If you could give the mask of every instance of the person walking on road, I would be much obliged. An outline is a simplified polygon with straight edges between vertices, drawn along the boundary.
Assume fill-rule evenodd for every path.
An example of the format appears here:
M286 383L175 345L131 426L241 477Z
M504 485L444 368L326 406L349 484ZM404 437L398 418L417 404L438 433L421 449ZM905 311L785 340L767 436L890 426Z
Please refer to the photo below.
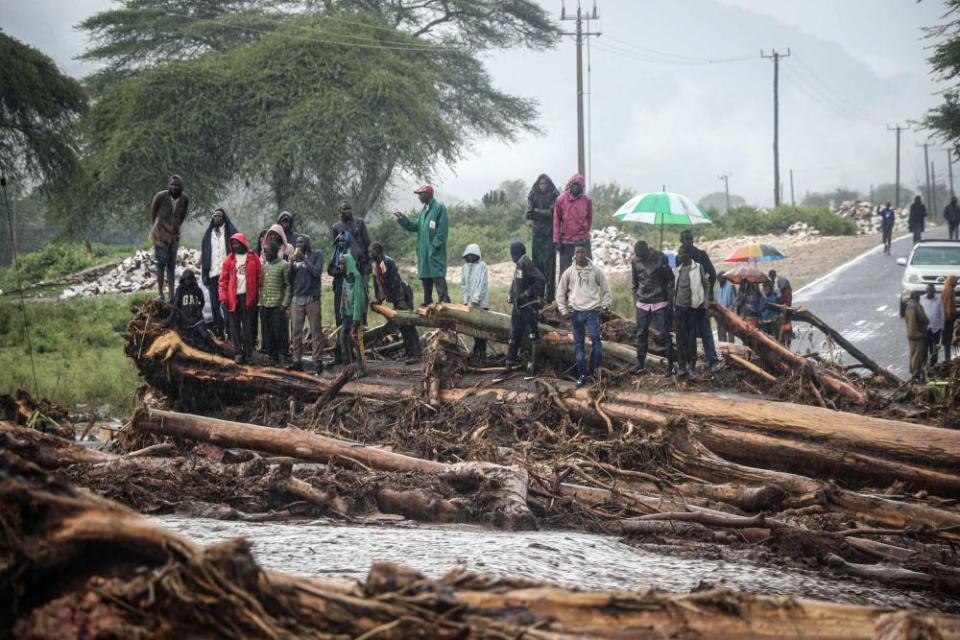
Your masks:
M152 200L149 211L151 229L150 238L153 244L157 271L158 300L165 301L165 280L170 299L174 296L176 261L180 238L180 228L187 216L190 198L183 192L184 184L182 179L178 174L170 177L167 189L157 193Z
M546 282L544 300L547 305L555 300L556 280L556 250L552 236L553 230L555 202L560 194L553 182L547 174L541 174L538 178L528 194L528 205L525 217L532 225L532 258L536 266L544 275Z
M886 256L891 254L892 235L896 220L896 215L889 202L879 211L880 221L880 226L882 237L883 251Z
M568 180L564 192L555 200L553 226L553 240L559 255L559 268L561 275L571 266L576 243L583 243L588 259L592 256L590 245L590 233L592 225L593 211L592 199L584 193L585 180L581 174L575 174Z
M511 257L516 265L514 277L507 300L512 304L511 323L511 332L505 368L498 379L504 379L519 363L519 350L525 335L530 339L530 361L527 370L532 377L537 374L539 342L539 309L542 302L545 280L543 275L527 255L524 243L520 241L513 241L510 246Z
M941 341L944 351L945 361L950 362L952 358L952 348L955 324L957 316L956 299L956 294L957 276L951 275L945 279L941 296L941 300L944 317L944 323L941 337Z
M927 332L929 321L920 302L921 293L913 290L906 305L904 315L909 346L911 382L921 383L925 381L926 374L927 348Z
M421 210L416 219L411 219L397 210L394 214L403 228L411 232L417 233L417 251L418 273L424 292L423 307L433 303L433 291L436 287L439 303L450 303L446 280L447 258L447 243L449 227L449 219L446 207L436 199L432 185L423 185L414 191L422 205Z
M684 375L690 380L695 379L695 364L697 352L696 343L696 335L706 311L708 302L707 289L709 278L705 268L693 260L692 250L686 245L681 245L677 255L678 265L675 274L674 308L675 312L679 367L677 373L680 377Z
M944 209L943 216L948 225L948 238L952 240L960 239L960 205L958 205L956 196L952 196L950 202Z
M928 321L926 337L927 358L929 366L933 366L937 364L942 332L945 316L940 296L936 295L935 287L932 283L927 285L925 294L920 301Z
M321 321L321 298L324 255L320 249L314 250L310 236L298 233L295 248L288 273L292 296L290 308L290 317L292 328L291 343L292 359L287 369L301 371L305 321L309 322L314 372L318 375L323 372L324 365L321 357L324 339Z
M667 375L674 373L674 356L670 331L670 315L674 284L674 274L667 264L664 255L658 251L652 251L644 241L639 241L635 244L634 257L631 264L633 301L636 311L636 321L637 329L636 338L637 364L630 372L635 375L647 372L645 364L648 348L649 330L652 325L657 333L657 341L667 360Z
M612 294L604 273L588 256L586 243L577 243L574 250L574 262L560 277L557 293L557 305L562 316L571 320L578 376L576 387L579 388L592 383L599 372L602 361L602 345L600 331L600 310L607 311L612 303ZM585 338L588 334L592 344L589 366L585 357Z
M729 310L735 313L735 305L737 298L737 290L735 285L727 279L724 273L720 272L718 275L718 282L717 303ZM734 343L734 336L724 320L717 318L717 326L718 340L722 342Z
M391 303L396 310L405 311L412 311L414 304L413 290L401 277L396 263L390 256L386 255L382 244L378 242L373 242L370 247L370 254L373 266L374 299L380 304L386 301ZM400 333L404 344L405 358L411 363L421 358L421 350L419 336L415 327L405 325L400 327Z
M462 254L463 262L461 270L461 287L462 303L474 309L489 310L489 298L488 269L486 263L482 260L480 247L475 242L467 246ZM487 342L485 338L474 338L473 357L481 360L485 357ZM549 287L549 279L545 283Z
M721 370L721 365L713 338L713 333L709 315L706 310L713 297L713 291L717 278L717 273L713 264L706 252L696 247L693 242L693 232L689 229L684 229L680 234L681 248L685 248L690 255L693 262L699 264L707 278L702 282L706 293L706 298L703 308L705 313L697 314L698 325L697 329L703 344L704 351L709 363L710 371L715 372Z
M256 323L258 296L261 279L260 258L250 250L246 237L241 233L237 233L230 237L231 252L223 263L219 285L219 295L229 313L231 340L235 350L235 361L240 364L248 362L252 355L257 329Z
M908 223L908 229L913 235L913 242L916 243L922 239L922 234L925 229L925 219L927 216L927 210L921 199L920 195L917 195L909 210Z
M219 337L224 337L225 321L218 292L220 275L223 263L229 252L229 238L236 234L237 230L221 207L213 211L210 222L201 242L201 281L210 293L213 333Z

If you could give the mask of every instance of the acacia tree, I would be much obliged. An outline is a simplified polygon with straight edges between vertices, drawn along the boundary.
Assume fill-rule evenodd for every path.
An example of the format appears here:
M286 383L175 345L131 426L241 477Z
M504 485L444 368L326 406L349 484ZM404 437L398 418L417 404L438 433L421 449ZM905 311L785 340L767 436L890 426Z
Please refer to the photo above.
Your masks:
M934 41L933 52L929 59L934 75L947 84L947 88L942 92L943 102L937 107L929 111L924 121L925 126L939 133L947 143L951 145L955 154L960 153L960 81L960 16L960 0L946 0L945 22L927 29L927 37Z

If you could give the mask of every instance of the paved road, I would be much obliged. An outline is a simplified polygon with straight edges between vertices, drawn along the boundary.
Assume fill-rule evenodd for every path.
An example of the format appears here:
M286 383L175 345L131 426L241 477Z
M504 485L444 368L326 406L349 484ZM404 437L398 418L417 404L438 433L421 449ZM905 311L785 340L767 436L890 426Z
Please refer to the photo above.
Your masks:
M907 257L912 246L908 236L894 241L891 256L883 255L879 241L876 249L869 252L795 293L794 303L808 308L854 343L866 354L901 377L908 376L908 349L903 322L899 315L899 292L903 269L895 260L900 257ZM798 352L827 351L828 346L822 333L810 330L805 323L794 323L800 338L793 345ZM946 238L946 228L941 226L924 233L924 238ZM843 362L853 361L846 353L842 352Z

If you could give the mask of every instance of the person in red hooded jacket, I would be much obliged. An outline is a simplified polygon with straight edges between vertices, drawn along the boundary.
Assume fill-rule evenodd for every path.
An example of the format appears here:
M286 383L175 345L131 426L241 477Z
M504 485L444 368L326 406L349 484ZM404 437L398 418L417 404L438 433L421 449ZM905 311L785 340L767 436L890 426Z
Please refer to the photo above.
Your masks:
M230 237L230 252L223 264L219 284L219 298L230 313L230 336L236 351L235 361L242 364L251 358L255 339L258 295L261 282L261 266L259 257L249 249L248 241L243 233L236 233Z
M575 244L584 243L588 257L592 257L590 238L593 214L592 199L584 193L585 181L582 175L576 174L569 179L563 192L555 201L554 210L553 240L560 257L560 263L558 273L562 274L572 265Z

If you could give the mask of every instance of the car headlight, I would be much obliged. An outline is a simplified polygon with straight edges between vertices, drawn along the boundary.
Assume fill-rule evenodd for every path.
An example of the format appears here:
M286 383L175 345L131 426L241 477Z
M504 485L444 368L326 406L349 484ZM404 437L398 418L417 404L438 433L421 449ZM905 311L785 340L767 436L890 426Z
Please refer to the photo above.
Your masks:
M916 274L910 274L908 277L908 282L911 283L919 283L920 281L920 277Z

